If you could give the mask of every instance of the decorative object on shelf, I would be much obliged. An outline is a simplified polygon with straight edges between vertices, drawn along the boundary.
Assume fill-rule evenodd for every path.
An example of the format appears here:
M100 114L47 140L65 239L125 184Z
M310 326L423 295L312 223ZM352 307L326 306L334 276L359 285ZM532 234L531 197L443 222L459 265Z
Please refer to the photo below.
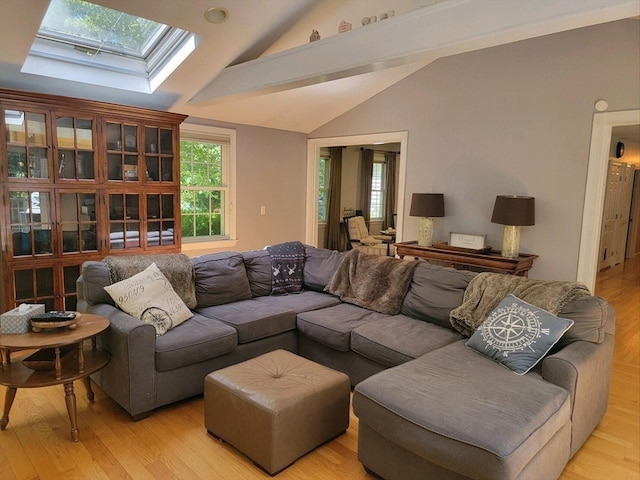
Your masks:
M507 258L517 258L519 254L520 234L521 226L531 226L535 224L535 201L534 197L511 195L498 195L496 199L492 216L491 222L504 225L501 255Z
M394 16L395 15L395 11L394 10L390 10L387 12L383 13L380 15L380 19L381 21Z
M348 31L350 31L352 28L352 24L348 22L344 21L340 22L338 32L338 33L342 33Z
M623 142L617 142L616 147L616 158L621 158L624 154L624 147L625 147Z
M486 235L481 235L451 232L450 234L449 245L452 247L458 247L477 251L484 250L486 246Z
M321 38L321 37L318 31L314 29L311 34L309 40L310 42L314 42L320 40Z
M418 244L421 246L429 246L432 244L433 232L433 217L444 217L444 195L441 193L413 193L410 211L410 216L420 217L418 231Z

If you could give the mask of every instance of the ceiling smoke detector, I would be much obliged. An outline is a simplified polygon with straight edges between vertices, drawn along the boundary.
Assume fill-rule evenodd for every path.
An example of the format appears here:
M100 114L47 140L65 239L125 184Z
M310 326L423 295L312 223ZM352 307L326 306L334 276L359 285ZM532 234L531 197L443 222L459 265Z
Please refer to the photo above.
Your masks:
M204 13L204 18L209 22L215 24L219 24L225 22L228 18L229 15L227 10L221 7L213 7L208 9Z

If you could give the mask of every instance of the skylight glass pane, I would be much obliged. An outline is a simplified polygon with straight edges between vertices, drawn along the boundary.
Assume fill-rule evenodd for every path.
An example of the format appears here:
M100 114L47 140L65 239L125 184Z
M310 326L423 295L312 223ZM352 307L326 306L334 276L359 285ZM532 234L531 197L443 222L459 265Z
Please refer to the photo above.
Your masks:
M129 55L139 58L145 59L170 28L166 25L80 0L52 0L39 31L39 36L54 38L91 49Z

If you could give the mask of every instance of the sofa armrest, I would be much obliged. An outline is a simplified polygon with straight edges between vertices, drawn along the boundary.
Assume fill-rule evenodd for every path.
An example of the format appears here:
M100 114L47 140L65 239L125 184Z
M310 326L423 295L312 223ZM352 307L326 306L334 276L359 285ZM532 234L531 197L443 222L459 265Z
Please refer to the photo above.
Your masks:
M542 365L542 378L569 391L571 399L572 423L572 437L570 454L573 456L586 440L602 418L607 410L614 342L614 336L607 334L601 344L582 341L577 341L568 345L558 352L544 359Z
M78 306L80 311L97 314L109 319L110 327L98 336L97 345L111 354L111 360L106 367L91 376L108 395L124 408L135 420L143 418L149 414L156 406L155 386L156 377L155 360L155 352L156 332L153 326L140 321L111 305L104 304L88 305L84 302L79 302Z

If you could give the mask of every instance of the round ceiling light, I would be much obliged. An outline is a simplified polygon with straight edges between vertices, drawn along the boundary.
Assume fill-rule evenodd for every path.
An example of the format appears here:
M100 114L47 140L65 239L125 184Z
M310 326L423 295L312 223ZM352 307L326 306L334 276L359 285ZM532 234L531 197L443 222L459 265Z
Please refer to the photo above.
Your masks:
M227 10L221 7L213 7L206 10L204 14L204 18L209 22L215 24L223 23L227 20L229 15Z

